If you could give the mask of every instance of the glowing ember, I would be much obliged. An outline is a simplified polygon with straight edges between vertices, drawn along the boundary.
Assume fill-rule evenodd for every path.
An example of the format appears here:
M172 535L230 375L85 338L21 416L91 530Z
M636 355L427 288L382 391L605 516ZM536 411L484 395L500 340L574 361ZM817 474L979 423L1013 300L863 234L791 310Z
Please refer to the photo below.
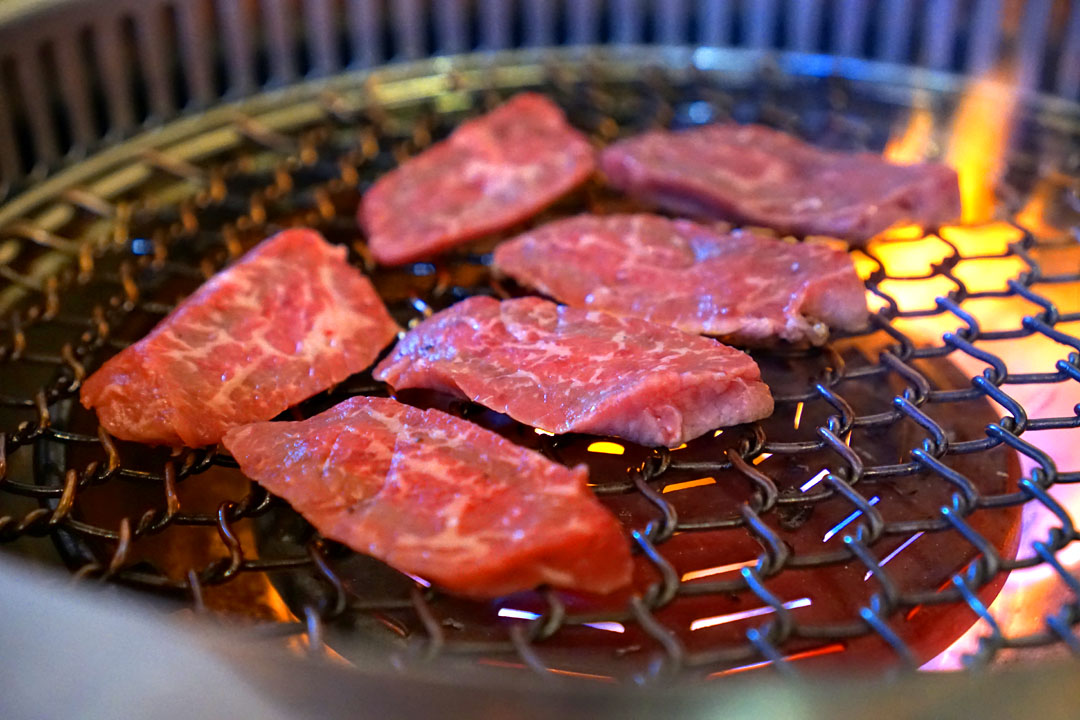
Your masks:
M879 565L884 566L912 544L922 536L924 532L920 531L911 536L879 562ZM872 572L868 571L863 578L864 582L868 580L872 576Z
M606 675L579 672L555 668L547 668L548 672L557 675L604 682L609 683L615 683L616 681L614 677ZM526 666L522 663L498 660L489 658L481 658L478 663L484 665L495 667L526 670Z
M403 573L420 585L426 588L431 587L430 582L418 576L408 573Z
M845 649L844 645L838 643L833 644L810 650L792 654L784 657L783 660L788 662L801 660L841 652ZM772 664L772 660L766 660L753 663L710 674L706 677L713 678L720 677L766 667Z
M498 612L498 616L501 617L531 620L540 617L538 613L510 608L501 608Z
M691 623L690 630L694 631L773 613L777 611L769 605L758 608L722 615L700 618ZM783 603L782 607L786 609L793 609L810 606L812 602L810 598L805 597Z
M749 567L753 567L757 564L757 560L750 560L742 562L707 568L688 572L682 575L681 581L684 582L726 573Z
M715 478L711 477L706 477L678 483L666 485L661 492L666 493L697 487L715 484Z
M623 455L625 451L624 447L617 443L605 441L597 441L589 445L587 449L589 452L614 455Z
M603 622L585 623L584 626L606 631L610 632L621 633L625 633L625 628L621 623L608 621Z
M801 486L800 487L800 492L806 492L825 479L830 471L828 468L822 470Z
M862 510L856 510L837 524L826 533L823 538L823 542L827 542L849 524L862 515ZM867 502L872 506L877 504L880 500L879 496L875 496Z
M507 618L529 620L534 620L540 617L539 613L511 608L501 608L498 612L498 616ZM602 622L583 623L583 626L608 632L625 633L625 626L619 622L601 621Z

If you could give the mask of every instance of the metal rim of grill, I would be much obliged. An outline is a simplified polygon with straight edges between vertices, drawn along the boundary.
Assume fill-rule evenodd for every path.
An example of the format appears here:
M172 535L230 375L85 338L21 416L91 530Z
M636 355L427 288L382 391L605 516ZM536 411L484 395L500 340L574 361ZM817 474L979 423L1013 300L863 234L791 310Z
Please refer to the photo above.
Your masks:
M255 536L276 511L273 499L254 485L208 509L190 510L177 490L209 471L235 466L213 450L153 454L150 466L127 464L134 451L113 441L76 408L78 382L103 359L153 325L177 299L284 220L311 224L352 247L352 260L372 271L347 204L370 179L517 88L539 87L567 106L572 121L601 142L648 125L730 118L762 121L844 149L879 148L910 112L913 91L929 92L931 108L946 114L956 105L959 79L861 63L837 67L828 79L798 74L799 58L755 53L634 48L523 52L444 59L302 85L209 111L128 141L46 179L0 207L3 341L0 501L33 503L0 518L0 540L46 535L58 543L80 579L98 578L165 591L201 609L205 594L247 576L270 574L298 617L271 630L332 643L379 609L409 612L416 628L399 657L417 663L460 651L469 657L488 655L548 674L544 648L556 642L561 628L586 622L636 622L653 641L656 659L637 679L668 678L682 666L695 670L766 661L785 669L783 645L800 627L763 585L790 561L765 532L756 572L714 588L717 593L748 587L782 619L734 646L689 654L653 615L677 595L682 584L657 548L678 528L673 507L653 486L672 465L671 452L655 451L612 492L642 493L656 512L656 521L635 529L638 550L653 561L661 580L615 617L575 617L550 592L532 621L500 624L496 641L455 647L452 618L439 615L443 598L416 586L391 599L357 597L334 569L345 555L315 538L273 555L237 530L247 519L261 518ZM1016 387L1080 382L1080 341L1072 324L1080 321L1080 307L1060 307L1043 290L1080 282L1080 268L1053 266L1054 253L1075 243L1075 223L1055 239L1040 238L1014 217L1039 182L1052 189L1062 218L1080 213L1076 184L1079 116L1071 104L1042 97L1023 110L1019 136L999 189L998 215L1016 231L1010 242L988 254L935 235L946 254L921 275L897 278L886 272L887 262L869 250L868 289L883 300L872 330L886 338L887 357L855 368L827 347L819 355L832 363L808 386L779 398L779 406L820 400L833 409L810 439L784 443L751 433L731 457L713 459L710 469L740 472L775 498L776 487L750 463L764 454L792 455L830 449L845 461L817 502L842 494L869 521L848 545L847 557L888 578L872 551L887 529L858 484L865 476L896 477L930 471L961 489L954 511L935 518L927 530L970 531L969 514L1023 506L1057 518L1047 536L1012 560L980 545L977 533L969 537L982 559L955 579L938 601L966 607L990 629L968 664L986 665L1003 653L1050 646L1076 651L1077 598L1067 599L1034 630L1014 637L1002 633L975 591L1014 569L1043 565L1073 592L1077 582L1057 558L1077 537L1068 513L1053 498L1053 489L1080 480L1078 472L1059 469L1033 436L1041 430L1080 428L1080 414L1033 418L1011 392ZM431 278L428 294L389 302L402 323L473 292L499 292L498 286L461 284L462 277L484 271L484 248L407 268L413 278ZM177 526L215 528L227 553L205 564L164 573L143 563L139 546ZM943 467L958 456L1006 450L1030 460L1034 467L1011 492L985 498ZM892 425L912 421L924 430L910 455L889 466L865 467L837 442L854 428ZM910 653L886 622L916 605L886 585L842 637L877 635L910 664ZM985 342L1046 337L1063 348L1050 370L1013 374ZM929 412L935 405L973 401L1005 410L981 437L957 441ZM902 385L893 407L872 415L858 415L844 397L843 382L889 376ZM87 521L89 498L113 486L155 498L147 507L106 526ZM968 386L934 387L918 363L965 356L987 366ZM995 298L1022 298L1032 309L1017 325L987 330L968 305ZM963 279L965 263L1013 261L1022 269L1002 288L971 290ZM925 283L943 279L949 291L912 310L894 297L896 283ZM930 344L903 331L902 321L944 317L955 321L949 334ZM382 391L363 375L304 405L304 413L356 392ZM759 497L741 524L774 507ZM1061 166L1045 167L1046 147L1060 153Z

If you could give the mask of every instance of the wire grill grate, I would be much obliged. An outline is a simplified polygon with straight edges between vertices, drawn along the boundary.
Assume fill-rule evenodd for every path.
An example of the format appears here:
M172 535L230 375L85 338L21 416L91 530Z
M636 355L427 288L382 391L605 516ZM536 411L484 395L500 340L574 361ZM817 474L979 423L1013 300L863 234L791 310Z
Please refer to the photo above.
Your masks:
M0 242L0 307L8 308L0 330L0 541L52 537L79 579L100 578L168 593L184 602L279 621L266 627L344 652L358 638L412 662L443 656L600 679L726 673L767 664L790 670L794 660L865 652L884 663L920 664L931 650L916 632L928 618L961 629L978 618L986 636L967 661L985 665L1009 650L1047 646L1079 650L1080 589L1067 557L1078 537L1057 490L1080 480L1080 471L1058 467L1042 432L1080 428L1080 407L1047 413L1027 402L1041 386L1068 395L1080 380L1080 265L1076 244L1078 127L1030 113L1018 124L998 193L997 220L871 246L855 255L877 308L869 329L815 350L780 349L757 356L777 397L777 419L668 450L650 450L593 438L549 438L468 404L417 395L567 462L588 460L598 493L625 521L642 559L638 592L616 608L549 590L488 607L457 601L321 539L269 495L240 477L231 459L213 450L154 451L113 440L76 404L79 384L105 357L140 337L185 294L253 243L284 225L307 224L351 248L351 258L369 271L398 321L405 325L471 294L517 292L488 278L489 246L399 270L374 269L352 220L357 196L374 177L516 89L535 86L554 96L598 143L657 124L684 125L726 118L767 122L833 147L880 149L911 112L911 89L852 80L797 77L766 64L728 74L691 70L657 54L629 65L601 55L582 65L550 58L544 65L512 62L427 66L430 76L352 79L223 109L181 141L152 136L107 170L46 189L36 204L10 211ZM1065 590L1062 600L1022 633L1002 626L986 607L1012 570L1044 567ZM307 416L354 394L387 392L365 372L303 404L297 412ZM826 620L806 613L829 602L796 592L806 574L853 591ZM591 186L546 214L623 209L625 202ZM739 551L691 568L694 538L718 539ZM906 557L933 538L940 568L920 575ZM1023 373L1009 370L1029 349L1033 342L1047 366ZM934 93L934 113L943 119L956 112L957 94ZM987 287L982 266L1007 267L1002 283ZM1044 198L1037 228L1028 214L1033 197ZM828 528L811 552L798 538ZM903 507L902 496L929 493Z

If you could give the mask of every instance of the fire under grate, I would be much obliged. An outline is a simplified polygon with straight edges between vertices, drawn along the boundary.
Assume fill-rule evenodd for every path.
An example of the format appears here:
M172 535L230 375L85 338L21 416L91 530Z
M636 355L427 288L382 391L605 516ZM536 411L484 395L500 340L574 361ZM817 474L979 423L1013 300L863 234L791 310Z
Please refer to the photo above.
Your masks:
M981 666L1039 648L1080 654L1080 599L1069 491L1080 471L1055 464L1080 427L1080 409L1046 399L1080 399L1080 172L1080 120L1064 106L1007 100L987 114L945 76L919 76L937 85L915 86L913 77L869 66L848 78L799 75L796 68L750 55L649 51L517 54L436 62L292 88L179 121L59 172L0 207L0 368L0 539L39 557L51 539L80 581L107 580L169 596L182 607L260 621L257 627L342 656L377 649L401 665L450 659L508 669L604 680L723 676L764 667L790 672L834 664L916 667L939 655L975 622L982 641L965 645L964 664ZM875 311L868 329L814 349L783 347L754 353L777 399L776 414L760 424L725 429L675 449L646 449L609 438L547 436L474 405L426 393L401 393L400 399L457 413L564 463L588 462L595 491L624 522L639 564L633 593L606 601L548 589L485 603L458 600L315 535L288 507L242 477L230 457L214 450L157 451L110 438L78 404L79 382L109 356L142 336L186 294L261 238L291 224L314 226L369 272L398 322L406 326L471 294L514 295L522 290L489 277L491 239L439 260L395 269L374 268L353 218L359 194L381 173L450 132L460 122L524 88L549 93L598 144L654 126L686 126L727 119L763 122L832 148L883 150L899 159L949 155L967 179L965 205L984 204L984 216L925 234L902 230L853 254ZM1042 606L1021 593L1030 616L1022 627L987 609L1012 571L1044 574ZM635 206L595 184L516 230L568 213L630 211ZM387 394L364 372L285 415L304 418L355 394Z

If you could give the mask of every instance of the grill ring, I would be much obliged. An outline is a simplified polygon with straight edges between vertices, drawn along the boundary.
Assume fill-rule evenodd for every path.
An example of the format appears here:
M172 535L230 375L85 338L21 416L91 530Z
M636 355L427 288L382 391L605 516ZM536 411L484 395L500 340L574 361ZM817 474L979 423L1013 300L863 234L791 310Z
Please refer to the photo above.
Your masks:
M1058 306L1034 287L1047 277L1036 257L1046 246L1025 230L999 256L1020 259L1028 269L994 296L1024 298L1042 310L1015 329L986 331L964 304L994 293L970 291L954 271L982 255L965 256L953 242L948 260L931 266L930 277L946 277L954 289L927 310L907 310L888 292L887 259L866 253L877 266L866 282L887 303L874 318L884 344L883 362L857 362L836 349L858 344L858 338L840 338L821 352L782 349L770 358L813 365L814 382L776 393L785 405L824 403L817 431L800 441L776 441L757 428L739 432L732 445L709 462L681 462L670 452L648 470L650 484L673 472L735 472L767 454L791 458L825 451L845 463L800 504L778 489L775 509L849 500L872 521L860 532L851 524L848 547L814 555L792 555L774 529L758 527L763 549L755 572L737 579L684 583L653 542L677 531L680 512L655 489L667 521L658 537L639 527L641 548L661 577L634 606L603 618L538 609L544 631L458 642L454 601L401 584L402 578L333 546L313 553L309 529L288 525L291 553L277 554L265 531L280 535L285 511L263 492L245 485L213 507L192 512L187 498L170 499L169 474L176 494L214 474L236 476L230 459L207 452L186 452L150 470L133 461L139 451L99 435L70 399L85 368L95 368L103 350L134 339L162 316L174 300L284 217L311 222L351 248L354 263L372 267L354 231L349 202L372 176L450 129L463 112L475 112L517 88L537 84L565 104L573 120L604 140L660 117L680 122L680 107L709 95L720 117L728 108L769 120L826 117L816 141L851 147L882 142L908 112L910 79L894 68L877 67L878 75L825 81L793 74L798 60L785 56L776 64L750 52L726 68L694 68L695 54L680 50L649 50L627 56L619 51L508 54L492 58L464 58L294 88L179 122L74 167L0 208L0 217L28 218L62 210L75 216L41 233L20 234L20 253L77 250L76 266L43 277L21 272L12 284L32 291L28 302L10 300L3 363L56 368L35 393L21 398L2 388L4 412L22 418L3 426L8 456L35 445L33 483L6 477L0 496L21 492L40 497L46 511L9 520L5 538L38 533L54 536L82 574L165 590L197 604L242 578L270 572L285 598L305 598L292 607L301 622L281 624L284 631L311 628L332 647L342 647L341 618L361 613L372 628L419 632L386 612L415 613L429 655L516 656L526 667L560 669L556 638L589 622L643 622L667 661L641 670L647 675L687 666L691 675L741 662L784 657L775 643L786 637L811 638L818 644L879 634L903 658L907 648L886 633L883 617L922 604L976 609L972 586L988 589L1004 575L993 563L976 563L966 581L939 594L926 589L884 593L848 622L803 627L787 609L742 643L695 651L665 639L662 611L675 598L731 593L803 566L841 564L882 538L965 526L964 516L1047 502L1032 490L982 494L963 474L950 478L960 500L952 513L915 522L880 519L867 498L876 484L905 482L923 470L942 472L940 460L985 457L1014 477L1014 450L1040 464L1035 487L1048 488L1068 478L1038 446L1016 435L1034 427L1078 427L1076 417L1033 418L1001 387L1031 380L1008 374L1004 360L972 344L989 338L1044 336L1073 345L1076 339L1056 327L1080 317L1076 308ZM482 273L488 247L481 244L450 261L408 269L409 292L388 298L402 323L423 314L413 299L438 309L476 288L458 281L461 267ZM132 551L177 527L211 528L231 551L205 564L168 574L140 565ZM908 447L921 453L889 463L864 463L842 438L892 428L906 419L925 432ZM110 164L134 161L127 171L144 176L112 196L92 195L114 209L106 219L82 216L62 193L94 183ZM120 525L93 524L77 519L91 495L123 482L131 494L151 493L157 509L133 510ZM974 400L983 437L951 439L962 424L942 424L925 410ZM868 413L854 407L846 396L852 384L886 381L897 399ZM957 316L956 332L939 344L910 336L904 321L944 315ZM1058 642L1063 620L1026 639L998 639L979 650L983 660L1005 647ZM949 355L956 351L990 362L988 370L964 388ZM179 158L180 151L217 132L236 147ZM63 328L64 345L50 355L29 338L43 328ZM542 449L568 462L576 439L531 438ZM107 286L103 301L85 304L78 323L66 312L96 282ZM943 113L956 104L956 81L933 75ZM361 375L345 382L333 396L386 390ZM1037 382L1069 382L1078 364L1074 355L1058 359L1058 372ZM1040 133L1051 133L1064 104L1043 100ZM371 586L360 593L340 566L358 562ZM634 482L606 482L601 493L615 502L625 499ZM749 505L742 523L757 524L773 507ZM402 594L381 606L371 594L379 583ZM585 202L602 205L616 201L596 187L587 189ZM986 411L988 398L1011 412L1003 421ZM454 408L483 422L493 420L465 403ZM305 414L332 401L328 394L303 404ZM789 95L761 92L761 83L782 83ZM177 182L187 188L174 206L156 198L177 192ZM944 384L936 386L923 365L936 362ZM256 560L243 532L261 533ZM769 484L743 472L755 496ZM339 587L351 592L354 602L341 614ZM874 109L849 118L852 101L867 103ZM62 496L73 486L75 511L61 508ZM1060 551L1075 537L1072 532L1049 543ZM598 106L622 113L621 122L597 113ZM1023 167L1035 164L1019 153L1009 160ZM1055 283L1080 279L1056 269ZM433 620L450 628L430 636ZM1003 566L1016 564L1006 547ZM393 290L387 270L381 289ZM641 81L641 64L653 68Z

